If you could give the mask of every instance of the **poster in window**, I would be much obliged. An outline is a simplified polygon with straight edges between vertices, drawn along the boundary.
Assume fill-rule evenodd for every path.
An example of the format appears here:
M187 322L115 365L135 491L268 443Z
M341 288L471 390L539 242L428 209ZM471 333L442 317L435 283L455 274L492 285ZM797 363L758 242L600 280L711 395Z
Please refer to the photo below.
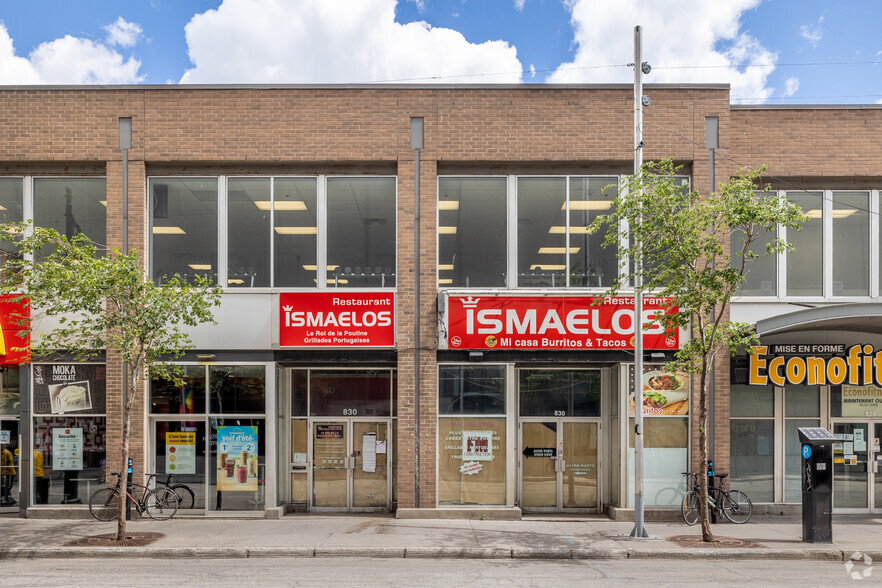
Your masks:
M258 491L258 431L256 426L219 426L217 432L217 487L219 491Z
M34 413L47 415L78 414L103 414L105 410L106 366L102 364L62 364L34 364L33 371Z
M52 429L52 441L53 469L60 470L79 471L83 469L83 428L78 428L59 427Z
M194 474L196 471L196 436L195 432L166 432L166 474Z
M462 433L462 459L464 463L466 460L483 461L489 461L493 460L493 431L468 431L464 430Z
M690 379L689 374L683 372L665 371L654 369L643 373L642 386L643 394L642 403L644 416L687 416L689 412L689 401ZM633 378L629 386L629 416L635 416Z

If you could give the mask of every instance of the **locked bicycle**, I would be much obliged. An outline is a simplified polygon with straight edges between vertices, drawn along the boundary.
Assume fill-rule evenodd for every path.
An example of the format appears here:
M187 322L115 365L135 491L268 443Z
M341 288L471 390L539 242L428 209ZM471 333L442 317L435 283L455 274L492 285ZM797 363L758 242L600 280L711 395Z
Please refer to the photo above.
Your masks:
M140 516L146 515L155 520L167 520L174 516L178 508L179 498L177 494L168 487L160 487L152 490L149 485L155 474L149 474L147 485L131 483L132 488L143 488L140 498L133 496L128 489L124 492L125 500L131 501ZM93 493L89 501L89 512L96 519L103 522L108 522L118 519L119 505L123 495L121 488L122 475L117 472L111 472L112 476L116 477L116 485L111 488L102 488Z
M156 480L157 484L168 488L174 492L178 498L178 509L193 509L195 502L195 495L192 489L184 483L176 482L172 483L170 474L165 481L163 481L157 477Z
M749 521L752 513L752 504L748 496L740 490L725 490L719 485L710 485L708 489L708 506L714 514L721 515L734 524L743 524ZM691 526L696 524L700 517L700 494L699 473L683 472L683 475L687 477L687 487L691 485L692 489L685 494L681 503L681 513L686 524ZM720 473L713 476L721 480L729 475L725 473Z

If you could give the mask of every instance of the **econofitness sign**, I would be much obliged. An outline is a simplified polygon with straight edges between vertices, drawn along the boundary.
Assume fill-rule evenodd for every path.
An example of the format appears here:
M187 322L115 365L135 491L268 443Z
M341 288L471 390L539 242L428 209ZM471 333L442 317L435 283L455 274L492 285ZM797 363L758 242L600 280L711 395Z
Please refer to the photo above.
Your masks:
M847 347L843 345L786 345L756 346L752 347L753 352L749 359L748 385L830 385L873 386L882 387L882 350L876 351L870 344L858 344Z
M447 299L446 323L448 348L476 350L499 349L603 350L616 349L633 349L635 328L633 297L623 297L500 295L483 294L479 295L450 295ZM669 297L643 297L644 349L671 350L679 348L679 332L667 333L657 318L666 313L676 313L679 309Z

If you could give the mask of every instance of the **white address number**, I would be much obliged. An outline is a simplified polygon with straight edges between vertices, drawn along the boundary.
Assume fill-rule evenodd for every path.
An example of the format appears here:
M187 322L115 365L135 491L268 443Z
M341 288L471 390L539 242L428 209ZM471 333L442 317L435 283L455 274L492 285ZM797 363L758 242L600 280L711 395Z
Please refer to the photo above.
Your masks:
M353 409L343 409L343 415L346 416L356 416L357 414L357 409L351 408Z

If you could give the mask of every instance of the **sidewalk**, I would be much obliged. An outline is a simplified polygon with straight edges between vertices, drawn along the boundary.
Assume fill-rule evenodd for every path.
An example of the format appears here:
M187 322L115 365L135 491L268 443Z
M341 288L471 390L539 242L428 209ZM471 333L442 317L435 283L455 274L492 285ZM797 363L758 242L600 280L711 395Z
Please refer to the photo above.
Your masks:
M844 561L856 551L882 561L882 519L871 515L835 516L832 544L813 544L801 542L801 519L793 517L757 517L746 525L718 524L712 527L717 537L728 537L756 543L761 547L684 547L666 539L671 536L700 535L700 528L672 522L648 522L645 529L658 539L634 540L627 537L633 524L595 516L575 517L527 517L519 521L441 520L401 520L388 516L333 516L289 515L279 520L249 519L212 519L177 517L169 521L129 521L127 534L160 533L164 536L150 545L139 547L72 547L65 544L86 537L116 532L116 524L81 520L48 520L0 518L0 559L28 558L152 557L157 558L188 557L213 558L291 557L478 558L621 559L632 558L697 559L806 559Z

